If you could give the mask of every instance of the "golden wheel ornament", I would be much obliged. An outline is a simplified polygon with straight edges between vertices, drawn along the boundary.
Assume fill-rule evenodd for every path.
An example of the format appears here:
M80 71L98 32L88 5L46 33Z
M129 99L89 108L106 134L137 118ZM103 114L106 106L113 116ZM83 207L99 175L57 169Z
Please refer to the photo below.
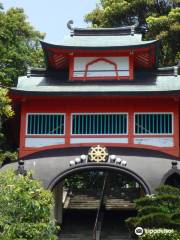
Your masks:
M91 147L88 153L89 159L89 161L94 161L98 163L100 162L104 162L107 161L108 156L108 152L106 148L107 147L105 147L98 145L96 146Z

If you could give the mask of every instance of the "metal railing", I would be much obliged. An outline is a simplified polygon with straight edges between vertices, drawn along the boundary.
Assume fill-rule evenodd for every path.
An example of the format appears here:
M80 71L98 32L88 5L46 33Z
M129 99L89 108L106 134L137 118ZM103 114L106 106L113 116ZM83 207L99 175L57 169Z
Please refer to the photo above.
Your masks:
M107 173L105 173L105 175L102 189L101 194L101 196L99 206L97 213L94 227L93 232L93 240L100 240L101 231L103 220L105 207L104 200L105 191L106 187L107 179Z

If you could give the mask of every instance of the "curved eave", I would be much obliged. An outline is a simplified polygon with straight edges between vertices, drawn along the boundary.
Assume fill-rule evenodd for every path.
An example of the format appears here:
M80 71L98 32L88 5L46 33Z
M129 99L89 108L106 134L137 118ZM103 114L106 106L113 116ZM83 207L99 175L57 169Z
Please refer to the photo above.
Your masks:
M43 97L44 96L175 96L180 96L180 89L176 90L169 90L145 91L72 91L47 91L39 90L34 91L30 90L28 91L23 89L11 88L10 91L10 95L19 97L30 96L39 96Z
M76 50L98 50L115 50L119 49L120 50L125 49L140 48L149 47L154 45L155 47L159 42L159 40L151 40L153 41L145 42L144 44L143 40L141 44L138 43L136 44L123 45L109 46L84 46L80 45L78 46L64 45L60 45L52 44L42 41L40 41L43 49L45 50L49 48L53 48L63 50L71 50L69 51Z
M112 41L112 46L110 39L107 44L107 42L103 40L102 44L101 46L101 41L98 40L98 44L94 39L92 44L88 39L85 42L83 39L83 42L79 41L72 43L61 45L52 44L41 41L42 48L43 48L46 65L48 69L62 69L68 66L69 59L70 55L75 54L73 55L80 54L90 54L94 53L105 54L107 51L109 55L110 54L109 52L113 53L122 52L127 52L127 53L133 50L136 55L138 55L142 51L146 51L150 52L152 48L154 53L157 48L158 40L148 41L140 41L135 39L132 41L129 39L123 39L123 41L118 41L116 40L114 44ZM154 67L155 63L153 63ZM149 66L150 68L153 66Z

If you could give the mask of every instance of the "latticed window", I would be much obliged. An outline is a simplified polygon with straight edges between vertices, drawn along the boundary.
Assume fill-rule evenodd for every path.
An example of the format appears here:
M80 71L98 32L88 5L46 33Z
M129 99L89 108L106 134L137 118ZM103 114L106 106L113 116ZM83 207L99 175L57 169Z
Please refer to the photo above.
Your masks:
M173 117L172 113L136 113L135 116L135 134L172 134L173 132Z
M60 135L64 134L64 124L65 118L64 114L36 114L32 113L27 115L27 134L47 135Z
M87 113L83 114L73 114L72 117L72 134L87 135L95 134L98 135L106 135L112 134L110 135L123 134L127 134L127 114L125 113Z

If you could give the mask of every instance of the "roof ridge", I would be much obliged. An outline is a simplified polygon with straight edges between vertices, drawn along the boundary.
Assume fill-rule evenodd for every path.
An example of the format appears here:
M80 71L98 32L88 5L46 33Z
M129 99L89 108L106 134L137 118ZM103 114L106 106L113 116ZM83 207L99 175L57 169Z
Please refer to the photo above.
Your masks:
M79 28L73 27L73 22L71 19L67 24L68 29L70 29L70 35L75 36L89 36L96 35L94 36L113 35L134 35L135 31L136 25L132 25L119 27L109 28Z

